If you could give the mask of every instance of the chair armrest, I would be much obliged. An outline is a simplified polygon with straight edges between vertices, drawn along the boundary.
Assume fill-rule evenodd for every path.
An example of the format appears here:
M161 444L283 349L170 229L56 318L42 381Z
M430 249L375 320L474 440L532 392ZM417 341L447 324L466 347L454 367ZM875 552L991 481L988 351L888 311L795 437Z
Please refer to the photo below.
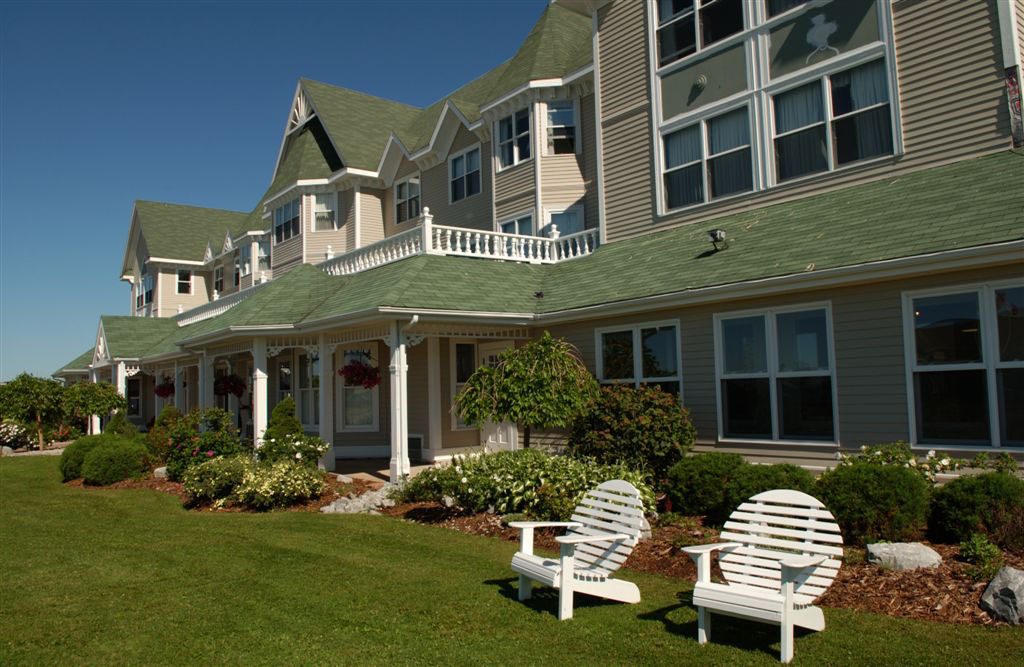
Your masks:
M780 560L780 564L784 571L786 570L797 571L816 566L827 560L827 556L792 556Z
M698 556L722 549L733 549L742 546L740 543L730 542L723 542L721 543L715 543L700 545L685 547L681 550L683 551L692 557Z
M564 527L568 528L575 527L579 527L583 525L576 522L561 522L531 521L514 521L507 524L510 527L518 529L556 527Z
M580 535L558 536L554 539L561 544L573 544L618 541L632 539L631 536L624 534L610 534L606 535Z

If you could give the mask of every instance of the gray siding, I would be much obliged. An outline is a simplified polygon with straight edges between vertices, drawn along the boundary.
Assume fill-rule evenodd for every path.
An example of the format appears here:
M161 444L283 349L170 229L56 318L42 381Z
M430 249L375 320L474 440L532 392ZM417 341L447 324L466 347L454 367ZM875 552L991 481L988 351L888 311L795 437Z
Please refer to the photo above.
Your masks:
M351 190L336 193L337 208L335 212L336 228L330 231L313 231L313 215L307 216L305 231L308 235L306 239L305 252L305 262L315 264L325 260L328 245L335 255L343 253L346 246L346 231L344 227L347 212L345 207L351 206Z
M275 272L281 267L292 264L297 261L301 262L303 253L303 233L279 243L272 242L271 257L271 267Z
M384 207L384 233L387 238L397 233L404 232L418 224L419 218L404 221L400 223L396 223L395 190L395 183L409 176L420 173L419 167L413 162L403 157L401 163L398 168L392 186L385 190ZM424 206L424 199L421 187L420 206Z
M491 202L491 142L478 142L478 136L460 126L449 153L458 152L475 144L480 143L481 171L481 193L449 205L448 163L446 159L441 163L422 172L421 178L422 198L422 205L430 208L435 224L486 230L493 229Z
M384 190L364 188L360 192L360 215L359 226L360 246L364 246L384 239Z

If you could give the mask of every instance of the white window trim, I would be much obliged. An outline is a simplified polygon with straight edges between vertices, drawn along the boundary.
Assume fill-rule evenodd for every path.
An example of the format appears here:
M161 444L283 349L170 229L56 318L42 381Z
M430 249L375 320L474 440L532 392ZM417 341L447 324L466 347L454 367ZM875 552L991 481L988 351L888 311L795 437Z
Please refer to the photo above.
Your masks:
M494 121L492 128L492 148L495 160L496 173L500 173L530 162L535 158L536 151L537 125L534 118L536 105L528 103L524 106L517 108L509 114L503 116ZM511 116L513 120L513 132L515 131L514 124L514 116L523 110L527 110L528 118L531 155L525 159L520 159L518 145L516 140L519 135L513 134L512 142L513 146L513 163L502 167L500 154L499 127L501 121Z
M891 162L904 154L901 112L893 31L892 7L888 0L878 0L880 41L853 49L844 54L773 80L769 76L768 50L770 30L805 11L814 11L807 5L798 6L769 19L763 2L744 3L745 27L743 31L663 67L658 68L656 0L647 0L649 92L652 104L652 141L656 177L654 191L656 217L661 218L703 206L710 206L735 198L756 196L764 191L785 188L816 179L827 179L842 171L863 169L879 163ZM832 170L775 182L774 129L771 116L771 95L796 87L828 72L834 73L880 58L884 59L887 72L893 153L843 165ZM744 101L750 104L751 149L754 166L752 190L711 200L705 190L705 202L668 209L665 200L663 138L665 134L740 106ZM661 78L698 60L741 43L745 44L746 73L749 89L705 105L694 111L662 119Z
M448 201L450 205L458 204L479 195L483 192L483 176L484 172L483 168L484 164L482 161L483 156L480 141L455 153L450 154L447 161L446 184ZM452 162L459 157L463 157L474 150L479 151L480 190L475 194L465 196L457 201L452 199L452 191L451 184L453 180L452 173Z
M473 348L474 372L479 365L479 346L477 341L473 339L457 338L453 338L449 340L449 359L450 411L451 431L456 432L473 431L478 429L474 425L459 426L458 422L458 418L454 409L454 399L458 392L456 378L456 345L459 344L471 345Z
M835 340L831 300L775 307L715 313L713 317L713 336L714 340L716 413L719 442L728 443L779 444L799 447L840 446L839 395L837 378ZM808 377L812 376L831 377L833 436L832 441L807 439L784 439L780 437L779 399L776 379L788 377ZM778 371L777 315L823 309L826 315L826 329L829 347L829 371ZM766 377L769 381L770 408L772 421L772 439L725 436L723 404L721 391L722 379L745 379ZM766 372L724 375L724 344L721 333L721 323L725 320L762 315L765 321Z
M193 296L195 277L195 272L190 269L175 269L175 274L174 274L176 283L175 294L184 296L185 295ZM183 281L181 279L179 273L183 271L188 272L189 276L188 281L189 287L189 291L186 293L180 291L180 286Z
M223 265L219 265L214 268L214 273L213 288L214 292L223 293L223 287L224 269ZM220 284L220 288L218 288L218 281Z
M763 21L767 13L764 7L764 0L742 0L741 5L743 16L743 27L739 32L717 41L706 47L701 46L699 2L695 2L691 13L694 17L695 35L695 52L677 59L663 66L659 66L658 42L657 35L660 27L657 0L650 0L649 5L649 24L652 28L654 37L652 44L652 71L656 71L660 77L687 65L686 63L698 60L720 50L724 50L744 41L755 26L761 29L778 24L780 16L790 16L800 12L790 10L772 18L770 22ZM665 27L683 18L681 16L666 23ZM797 9L807 9L802 7Z
M240 277L243 278L252 274L253 270L252 243L247 243L241 244L238 250L238 258L240 262L240 271L241 269ZM249 248L249 260L248 266L244 260L244 249Z
M545 157L561 155L564 156L572 155L579 156L582 154L582 134L580 126L581 116L579 98L555 100L548 102L542 103L540 117L538 125L540 127L538 132L542 140L541 143L542 155ZM549 152L548 141L548 105L552 102L565 102L572 103L574 116L573 125L575 129L574 150L574 154L558 154L553 152Z
M550 227L553 214L560 214L573 211L576 211L582 224L582 231L586 231L585 205L581 203L578 204L549 206L543 207L543 225L534 227L536 234L540 235L542 230ZM559 230L560 236L565 236L566 234L563 230Z
M417 171L394 182L392 193L392 210L394 217L394 225L399 225L422 220L423 198L423 188L421 172ZM418 197L420 201L419 209L420 213L415 217L411 217L401 221L398 220L398 207L399 203L398 194L398 185L405 184L415 180L419 183L420 189ZM450 199L451 193L450 166L449 168L449 180L448 185ZM481 166L481 178L482 176L482 164ZM482 188L482 179L481 181L481 190ZM401 201L408 201L407 199Z
M535 212L535 209L531 208L522 210L514 214L502 217L496 220L494 230L497 233L507 233L502 231L502 226L507 223L513 222L529 216L531 220L531 236L536 236L538 228Z
M333 232L338 230L339 226L339 202L338 191L332 192L324 192L316 193L311 197L312 205L312 209L310 221L310 234ZM317 230L316 225L316 197L328 196L334 200L330 210L334 213L334 220L331 229Z
M274 246L285 243L302 235L304 226L303 222L304 196L299 194L299 196L287 198L287 200L276 204L271 207L270 224L270 237L271 245ZM276 230L278 226L276 222L276 211L282 208L286 205L292 203L297 200L299 203L299 232L281 240L279 243L276 239ZM281 222L282 228L285 223Z
M368 425L360 425L350 426L345 424L345 391L350 388L345 385L344 378L339 375L337 389L335 396L338 412L338 418L336 422L335 430L342 433L361 433L376 432L380 431L379 420L379 407L380 383L371 390L371 403L372 423ZM364 341L337 345L336 352L338 356L336 367L338 371L345 366L345 350L366 346L370 350L371 357L376 359L378 369L381 369L380 350L379 344L375 341Z
M1024 361L1002 361L998 360L998 324L992 298L996 290L1011 287L1024 287L1024 279L1007 279L995 281L969 283L919 290L903 291L901 295L904 350L905 379L909 433L911 447L923 449L932 449L936 448L972 450L1024 451L1020 446L1003 446L999 417L997 370L1012 368L1024 368ZM958 370L985 370L991 444L952 444L948 445L920 443L917 431L917 399L913 380L915 372L936 372ZM973 292L978 295L981 332L982 362L938 365L917 365L916 340L913 313L913 298L959 294Z
M623 384L630 385L635 387L644 384L668 382L679 382L679 401L681 405L685 405L681 347L681 326L679 318L664 320L635 323L625 323L620 325L594 328L596 378L602 384ZM674 325L676 333L676 356L677 370L676 375L657 378L648 378L643 376L642 371L643 357L637 352L642 350L641 330L647 328L664 327ZM632 331L634 375L632 379L608 379L604 377L602 339L603 334L624 331Z

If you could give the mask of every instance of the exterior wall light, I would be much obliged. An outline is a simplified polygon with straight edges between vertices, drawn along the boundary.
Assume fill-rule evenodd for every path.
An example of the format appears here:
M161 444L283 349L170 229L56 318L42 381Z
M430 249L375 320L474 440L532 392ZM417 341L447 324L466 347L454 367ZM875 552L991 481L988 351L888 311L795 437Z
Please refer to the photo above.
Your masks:
M708 235L716 251L727 248L728 244L726 238L726 231L717 228L708 231ZM724 244L720 249L719 243Z

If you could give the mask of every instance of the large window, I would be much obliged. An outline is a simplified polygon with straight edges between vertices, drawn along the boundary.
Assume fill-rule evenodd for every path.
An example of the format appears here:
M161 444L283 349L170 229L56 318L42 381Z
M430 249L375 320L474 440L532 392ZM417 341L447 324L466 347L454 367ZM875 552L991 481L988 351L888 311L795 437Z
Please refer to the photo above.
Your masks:
M477 364L476 344L467 342L453 342L450 349L451 361L450 371L452 380L451 385L451 395L453 400L463 389L470 376L475 372ZM471 424L464 423L453 408L452 413L452 424L453 430L473 428Z
M947 444L1024 446L1024 334L1024 282L909 295L905 299L905 320L910 356L908 363L915 441L922 444Z
M752 190L753 185L749 114L746 106L669 133L664 136L664 177L665 207L670 210Z
M406 179L395 184L395 192L396 222L400 223L405 221L415 219L420 216L421 205L420 192L420 180L418 176L414 176Z
M178 269L177 274L176 293L182 295L187 295L192 293L192 271Z
M258 244L258 269L261 271L265 271L270 270L270 256L271 250L269 241L261 240Z
M481 192L480 150L478 146L450 157L449 162L450 186L450 198L453 203L477 194Z
M152 276L148 272L142 274L140 281L136 287L136 308L140 309L147 305L151 304L153 299L153 291L154 281Z
M315 231L330 231L336 229L336 193L323 193L315 195L313 229Z
M498 132L498 146L499 167L504 168L509 167L531 158L531 126L530 111L527 107L501 119L497 122Z
M378 429L378 399L379 385L372 388L367 388L361 385L350 385L343 379L340 395L341 405L342 430L351 431L374 431ZM379 368L376 344L366 344L370 347L357 347L343 348L341 352L341 363L343 367L351 363L360 363Z
M835 409L835 382L832 354L831 322L828 307L818 307L716 316L716 366L718 386L720 437L742 439L836 442Z
M743 30L744 26L743 0L659 0L657 18L658 66L663 66L690 55Z
M295 198L295 199L280 206L274 210L274 238L276 243L280 243L283 241L299 235L301 231L301 224L300 220L301 212L301 198Z
M302 424L307 430L315 430L319 423L320 360L303 353L298 359L298 369L297 388L299 417Z
M576 106L574 101L553 101L547 103L546 127L547 141L547 155L568 154L575 154L577 150L577 131Z
M576 205L563 209L547 210L548 223L541 231L540 235L548 237L552 235L553 229L557 228L560 237L566 236L584 231L585 222L584 218L582 205Z
M643 385L655 386L676 396L681 396L682 380L679 353L679 342L678 325L674 322L661 322L618 328L605 328L596 330L598 355L597 366L599 380L604 384L625 383L636 386Z

